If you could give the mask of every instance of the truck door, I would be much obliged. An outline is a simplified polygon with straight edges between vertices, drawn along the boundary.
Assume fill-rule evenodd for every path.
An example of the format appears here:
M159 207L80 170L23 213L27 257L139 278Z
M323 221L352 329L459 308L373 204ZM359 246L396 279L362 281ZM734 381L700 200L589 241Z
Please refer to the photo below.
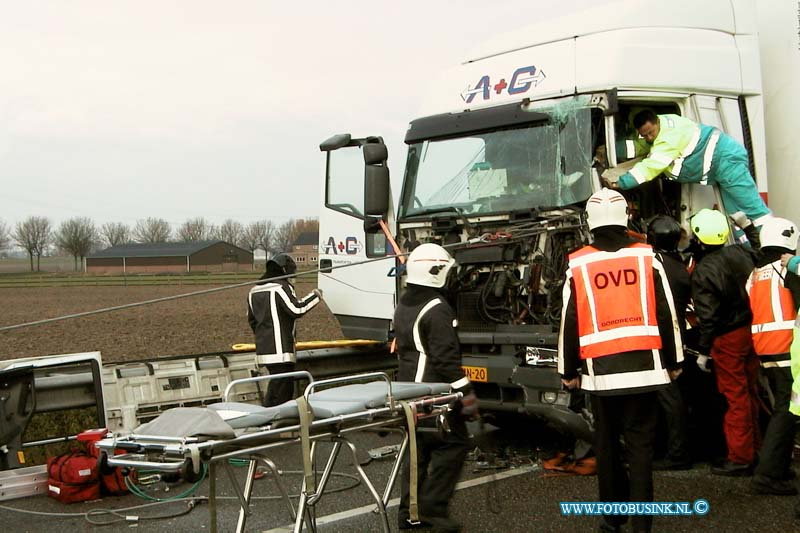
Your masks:
M687 116L698 122L716 127L744 144L743 133L738 110L738 104L736 99L699 95L693 95L688 98L689 107L686 111ZM686 202L692 214L705 207L710 207L716 204L722 208L723 204L721 196L717 187L708 187L700 185L691 185L689 189L689 197Z
M386 163L386 150L381 137L352 139L348 133L332 137L321 144L320 149L326 153L326 177L323 206L320 214L319 287L323 290L325 302L340 323L345 337L387 341L395 304L396 279L393 275L395 259L378 260L355 266L349 265L390 255L392 251L376 220L381 219L390 227L394 228L394 217ZM376 174L384 185L377 191L367 186ZM375 215L376 191L384 207L382 215Z

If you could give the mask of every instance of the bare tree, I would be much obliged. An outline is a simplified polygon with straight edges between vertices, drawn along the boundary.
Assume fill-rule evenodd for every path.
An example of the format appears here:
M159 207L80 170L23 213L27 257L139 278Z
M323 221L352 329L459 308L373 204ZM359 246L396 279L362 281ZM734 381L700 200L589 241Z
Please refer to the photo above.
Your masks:
M260 246L265 252L268 259L274 248L274 241L275 237L276 229L274 222L270 220L266 220L264 223L264 231L261 237Z
M281 252L287 252L291 251L292 246L302 232L311 232L315 233L319 231L319 221L316 219L290 219L279 226L274 233L274 250Z
M51 241L52 235L50 219L44 217L31 216L23 221L16 224L12 237L16 241L18 245L25 249L29 254L31 271L35 270L34 269L33 257L37 257L36 270L40 271L40 260L42 255Z
M243 247L251 252L253 252L260 247L262 238L265 231L265 221L257 221L247 225L242 232L241 243Z
M207 240L211 238L211 234L215 229L213 225L209 223L202 217L196 217L185 221L179 228L177 231L177 237L179 241L186 242L193 242Z
M123 223L117 222L104 223L99 231L102 242L108 247L111 247L131 242L131 232L129 227Z
M98 233L93 221L86 217L76 217L63 222L54 236L56 245L62 250L72 255L74 259L74 265L76 272L78 269L78 264L79 257L83 265L83 260L90 251L92 247L98 240Z
M319 233L319 220L316 218L309 218L307 219L299 219L295 221L295 235L298 236L302 233L310 232L311 233Z
M274 226L271 221L255 221L246 226L242 234L242 246L247 249L253 254L257 248L263 248L268 258L269 254L269 244L272 238L272 234L274 230ZM252 267L255 268L255 261Z
M242 224L231 219L226 219L217 229L215 233L216 238L238 246L241 244L244 231Z
M8 225L4 221L0 219L0 250L4 250L9 246L10 242L10 231Z
M167 242L171 236L171 228L169 222L161 218L150 217L138 220L133 230L133 236L135 241L141 243L154 243Z
M273 241L274 243L274 250L278 252L287 252L291 251L291 247L296 237L295 228L296 222L294 219L290 219L278 226L275 232Z

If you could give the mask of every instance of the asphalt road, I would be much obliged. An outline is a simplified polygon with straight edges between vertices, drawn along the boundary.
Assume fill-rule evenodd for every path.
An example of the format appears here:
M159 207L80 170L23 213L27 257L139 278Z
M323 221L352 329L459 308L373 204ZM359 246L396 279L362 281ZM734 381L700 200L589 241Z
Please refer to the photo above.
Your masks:
M513 467L498 470L482 469L477 461L468 461L462 476L463 481L452 503L452 515L463 524L465 532L594 531L597 525L597 517L566 517L561 515L559 501L594 501L596 497L596 477L546 475L537 460L536 436L495 432L489 445L483 447L510 450ZM800 523L793 518L793 507L798 497L753 496L747 493L747 479L725 478L710 475L707 465L698 465L691 471L655 473L656 501L694 501L701 498L709 501L710 511L703 516L655 517L654 528L658 531L799 531ZM36 516L0 509L0 521L3 531L16 532L59 530L116 530L133 525L138 531L171 532L209 531L209 507L202 503L183 517L148 521L144 517L176 513L188 509L183 502L166 505L119 513L140 516L137 524L121 522L111 526L92 526L81 516ZM323 532L381 531L367 489L362 485L347 489L355 483L352 477L336 475L330 486L346 489L326 496L317 505L318 529ZM253 512L248 521L247 531L280 531L292 521L284 502L271 499L276 493L273 482L267 477L255 482ZM130 495L81 504L63 505L44 496L3 503L16 508L49 513L84 513L93 509L119 509L144 503L139 498ZM218 492L223 498L219 505L219 531L234 531L238 509L234 492L224 472L218 472ZM282 449L271 456L282 470L292 493L298 492L300 463L297 449ZM391 460L372 460L363 467L381 491L387 478ZM355 437L355 442L365 450L397 442L394 436L384 437L371 434ZM162 497L176 494L187 487L183 484L172 486L168 492L163 482L148 488L153 496ZM351 457L342 456L335 470L348 475L355 474ZM396 502L389 507L390 526L396 531ZM240 483L245 475L245 468L231 467ZM200 485L197 495L208 495L208 480ZM366 463L369 456L363 450L358 456L359 463ZM110 514L96 519L114 519Z

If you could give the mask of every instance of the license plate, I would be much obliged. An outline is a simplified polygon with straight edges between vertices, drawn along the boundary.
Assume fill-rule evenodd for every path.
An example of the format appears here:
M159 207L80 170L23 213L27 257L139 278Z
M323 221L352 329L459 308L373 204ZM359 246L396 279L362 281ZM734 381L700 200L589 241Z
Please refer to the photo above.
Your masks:
M470 381L483 382L485 383L488 382L488 370L484 367L462 366L465 375Z

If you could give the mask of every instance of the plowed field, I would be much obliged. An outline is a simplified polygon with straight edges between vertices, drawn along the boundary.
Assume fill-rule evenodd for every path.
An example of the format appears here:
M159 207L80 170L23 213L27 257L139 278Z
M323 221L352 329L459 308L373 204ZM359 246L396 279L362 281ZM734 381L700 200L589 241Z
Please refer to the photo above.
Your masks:
M231 344L254 341L246 317L246 297L249 287L241 287L215 293L20 329L0 333L0 359L91 351L101 351L105 362L153 358L170 355L197 354L230 350ZM0 288L0 326L10 325L200 290L211 287L194 286L93 287ZM321 304L297 322L298 340L342 339L340 327L325 305ZM299 282L296 287L299 297L314 289L314 283Z

